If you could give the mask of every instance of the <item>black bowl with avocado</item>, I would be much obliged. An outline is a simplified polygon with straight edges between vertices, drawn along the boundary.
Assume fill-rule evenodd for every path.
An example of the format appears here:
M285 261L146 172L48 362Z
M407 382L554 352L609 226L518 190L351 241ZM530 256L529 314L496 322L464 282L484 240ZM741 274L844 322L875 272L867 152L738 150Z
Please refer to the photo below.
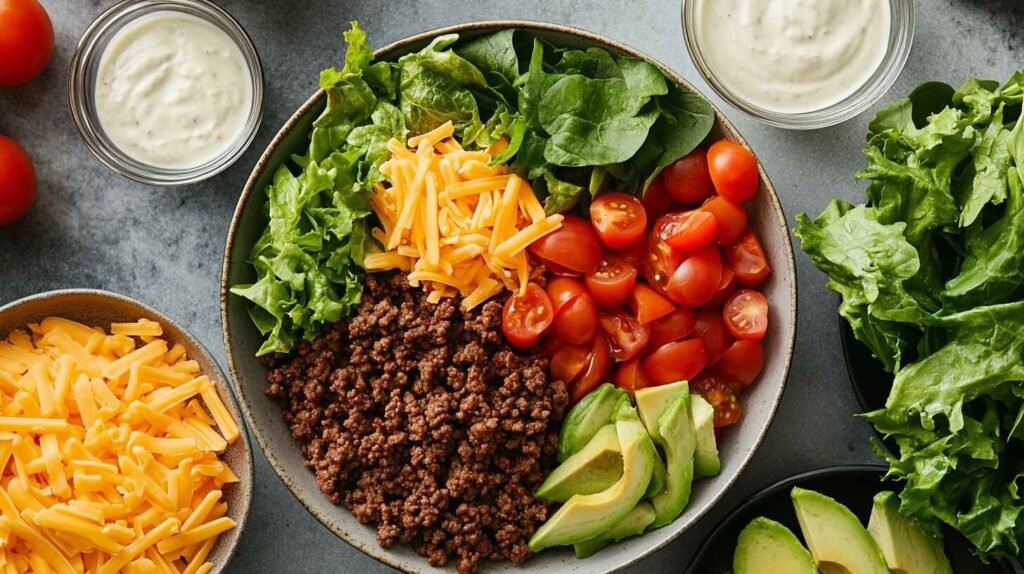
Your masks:
M886 469L884 465L845 465L825 468L797 475L781 481L756 494L726 517L705 540L688 569L686 574L734 574L733 562L741 532L756 518L762 517L781 524L805 543L791 494L794 487L821 493L847 507L863 525L867 525L872 509L874 496L885 490L899 491L901 484L883 480ZM1024 574L1024 569L1004 561L984 564L972 555L968 542L952 529L945 529L945 553L955 574Z

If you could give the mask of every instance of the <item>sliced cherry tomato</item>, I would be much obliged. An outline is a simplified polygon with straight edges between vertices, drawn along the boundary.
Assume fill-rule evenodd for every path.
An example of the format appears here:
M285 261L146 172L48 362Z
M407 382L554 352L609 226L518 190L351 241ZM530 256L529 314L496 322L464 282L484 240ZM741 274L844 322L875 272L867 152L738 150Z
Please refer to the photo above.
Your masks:
M723 265L722 272L722 277L718 289L712 297L710 301L704 306L707 308L717 308L723 306L736 291L736 285L735 274L728 265Z
M698 314L690 309L679 308L650 324L651 331L648 346L652 349L656 349L668 343L679 341L689 337L695 330Z
M621 259L626 263L638 271L642 271L647 255L647 243L646 237L641 240L623 249L613 251L613 255Z
M768 263L758 238L752 231L747 231L737 243L725 250L725 255L729 265L735 273L737 281L742 285L749 287L756 287L760 285L770 276L772 271Z
M568 383L574 382L586 366L591 351L589 347L585 346L571 345L559 342L551 356L549 371L552 378Z
M586 221L576 215L566 214L560 228L530 244L528 250L549 265L554 270L570 271L579 274L593 273L600 265L602 250L601 244L592 226Z
M699 203L712 195L714 190L708 164L708 153L702 149L696 149L667 167L664 172L665 185L670 195L675 201L685 204Z
M543 289L531 282L527 287L526 293L522 296L514 295L510 296L505 304L503 312L502 330L509 343L518 348L527 348L533 346L550 326L554 317L552 304L550 299Z
M552 326L554 334L560 339L570 344L582 345L593 340L598 331L598 312L596 304L588 292L583 292L566 304L555 314Z
M700 337L704 342L707 350L709 366L715 364L726 350L733 344L734 340L727 330L721 311L713 311L702 311L698 313L695 327L693 332L695 337Z
M700 209L710 212L714 215L718 226L716 238L717 243L724 246L732 245L739 241L747 227L747 214L744 207L721 196L715 196L704 203Z
M716 366L716 368L722 375L738 384L737 390L744 388L754 382L764 366L764 353L761 343L757 341L740 340L735 343L724 353Z
M579 280L568 277L553 277L547 283L546 292L552 303L553 310L556 315L566 305L572 301L578 296L587 291Z
M647 344L650 334L649 326L641 324L633 317L621 310L617 310L600 317L600 324L607 336L611 357L618 361L625 361L637 355Z
M643 366L648 377L654 385L661 385L691 380L703 370L707 363L707 356L704 343L699 338L665 344L656 350L644 360Z
M36 194L37 179L35 170L31 159L21 146L13 140L0 135L0 226L8 225L23 216L33 204ZM0 24L0 54L3 54L2 44L3 40L2 35L6 33ZM3 0L0 0L0 13L3 13L2 4Z
M702 396L714 409L714 428L721 428L735 424L741 418L742 408L730 382L715 374L705 373L695 379L690 385L690 390Z
M659 174L652 182L643 195L641 201L645 209L647 215L648 221L654 221L671 210L673 201L666 188L664 180L664 174Z
M662 239L673 248L688 252L696 251L710 244L717 237L718 225L713 214L708 211L697 210L678 212L663 216L667 220L660 230Z
M594 339L584 368L578 379L574 383L570 390L570 401L574 404L607 379L608 374L612 366L607 344L602 336Z
M736 339L759 341L763 339L768 325L768 304L764 295L759 292L751 290L740 290L726 304L723 310L723 315L727 329Z
M708 166L710 177L718 194L734 202L744 202L753 198L757 191L760 183L758 171L757 160L749 149L739 144L726 140L720 140L712 145L707 152Z
M641 358L637 356L619 365L615 373L614 381L617 386L632 394L637 390L651 386L649 379L644 370L641 362Z
M585 281L586 287L599 307L609 309L621 306L629 297L636 283L638 274L636 268L615 255L608 255L603 258L600 268L593 273L586 276Z
M699 307L707 303L715 294L721 281L722 273L722 263L718 248L714 246L708 246L692 254L678 267L669 280L666 290L668 297L677 304L691 308Z
M670 278L686 258L686 254L673 248L662 239L662 230L668 224L670 216L664 216L657 221L648 237L647 244L648 252L644 258L643 267L643 274L648 283L657 290L664 294Z
M36 0L1 0L0 5L0 52L0 86L10 86L24 83L38 76L46 66L51 57L54 44L54 35L52 23L44 7Z
M603 194L597 197L591 205L590 210L591 221L601 241L610 248L614 249L623 248L639 241L645 233L647 228L647 216L644 207L636 197L623 193L614 192Z
M670 301L648 286L642 283L636 285L628 301L629 307L633 312L641 324L648 324L667 315L675 310L676 306Z

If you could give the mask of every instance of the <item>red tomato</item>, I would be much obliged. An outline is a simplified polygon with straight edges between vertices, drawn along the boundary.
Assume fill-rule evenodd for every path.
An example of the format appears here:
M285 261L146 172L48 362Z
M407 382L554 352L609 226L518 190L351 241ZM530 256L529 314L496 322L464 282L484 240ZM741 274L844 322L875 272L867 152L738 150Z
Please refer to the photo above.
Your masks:
M734 381L738 384L737 388L742 389L754 382L764 366L764 353L761 343L757 341L741 340L733 344L722 356L716 367L723 376Z
M615 385L632 394L637 390L651 386L648 378L643 368L639 355L619 365L616 371L614 379Z
M559 229L533 242L529 247L529 251L547 263L552 264L552 271L565 270L579 274L593 273L600 265L602 250L601 244L590 224L578 216L566 214Z
M710 177L718 194L734 202L744 202L753 198L759 188L759 178L757 160L749 149L739 144L726 140L720 140L712 145L707 152L708 166Z
M713 194L714 190L708 164L708 153L702 149L696 149L667 167L664 172L665 185L670 195L675 201L685 204L699 203Z
M772 271L767 261L760 243L755 234L748 230L741 238L738 243L725 250L725 255L729 265L735 273L737 281L741 284L748 287L756 287L760 285L770 276Z
M668 343L679 341L688 337L693 333L696 326L698 316L696 312L683 308L677 308L671 313L651 323L650 328L649 348L656 349Z
M645 261L647 258L647 241L643 239L625 248L613 251L613 255L621 259L636 270L639 271L643 269Z
M0 50L0 86L10 86L24 83L38 76L46 66L52 54L54 41L52 24L44 8L35 0L0 0Z
M699 307L707 303L714 295L718 289L722 276L722 263L718 248L714 246L709 246L694 253L683 262L673 274L669 280L666 290L669 298L676 303L683 306L693 308Z
M601 241L610 248L614 249L623 248L639 241L647 230L647 216L642 204L636 197L622 193L614 192L601 195L595 199L590 208L591 221Z
M654 385L662 385L682 381L692 380L707 365L707 356L704 343L699 339L690 339L664 345L656 350L644 360L643 366L648 377Z
M708 245L717 237L718 225L714 215L707 211L699 210L673 213L663 217L667 220L660 230L661 238L673 248L689 252L695 251Z
M587 364L590 353L590 347L559 343L551 355L549 371L552 378L568 383L574 381L583 370Z
M721 312L716 311L702 311L697 314L697 320L693 332L695 337L700 337L704 342L707 350L709 366L715 364L726 350L733 344L734 340L729 333L725 325Z
M533 346L552 323L554 315L551 301L545 291L535 284L530 282L524 296L511 295L505 303L503 313L502 330L510 344L519 348L527 348Z
M703 204L700 209L710 212L714 215L718 226L716 240L720 245L727 246L732 245L741 239L747 225L747 213L742 206L720 196L715 196Z
M705 307L722 307L736 291L736 285L735 274L728 265L723 265L722 272L722 277L717 290Z
M611 357L619 361L625 361L637 355L647 344L650 334L649 326L640 324L636 319L621 310L617 310L600 317L600 324L607 336Z
M629 307L634 313L637 318L638 322L645 325L665 316L674 311L676 307L668 300L653 289L644 284L637 284L634 289L629 299Z
M648 238L647 245L648 251L643 261L643 273L644 277L650 285L664 294L669 280L686 258L686 254L674 249L662 239L662 230L669 223L671 215L667 215L657 220Z
M586 291L582 283L576 279L567 277L553 277L547 283L546 292L552 303L553 312L557 315L564 306L572 301L578 296Z
M759 292L751 290L740 290L726 304L723 311L723 315L727 329L736 339L759 341L763 339L768 325L768 304L764 295Z
M666 188L663 174L659 174L652 182L644 194L641 201L644 207L649 221L653 221L670 211L672 204L672 199Z
M585 281L586 286L597 305L605 310L621 306L629 297L637 280L637 269L614 255L607 255L603 260L597 271L586 276Z
M36 189L36 177L33 165L27 154L15 141L0 135L0 226L9 224L20 218L32 205L35 197ZM3 32L0 32L0 43L2 43Z
M604 382L612 366L606 342L600 337L594 340L584 368L578 379L574 383L570 390L570 400L573 404L577 402L599 385Z
M714 428L720 428L734 424L741 418L742 408L736 395L728 381L719 376L709 373L705 373L690 383L690 389L703 397L714 409Z
M571 344L581 345L593 340L598 330L598 312L597 307L589 293L583 292L561 308L555 315L552 325L554 334L561 340Z

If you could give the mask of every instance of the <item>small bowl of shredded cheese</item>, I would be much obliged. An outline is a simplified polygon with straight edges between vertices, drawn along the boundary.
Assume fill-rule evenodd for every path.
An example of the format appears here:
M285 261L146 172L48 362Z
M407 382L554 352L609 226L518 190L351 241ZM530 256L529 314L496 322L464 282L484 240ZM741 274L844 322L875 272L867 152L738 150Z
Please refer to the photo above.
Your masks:
M237 407L218 365L201 344L167 317L132 299L102 291L68 290L40 294L0 307L0 572L195 574L221 573L234 551L252 501L252 452Z

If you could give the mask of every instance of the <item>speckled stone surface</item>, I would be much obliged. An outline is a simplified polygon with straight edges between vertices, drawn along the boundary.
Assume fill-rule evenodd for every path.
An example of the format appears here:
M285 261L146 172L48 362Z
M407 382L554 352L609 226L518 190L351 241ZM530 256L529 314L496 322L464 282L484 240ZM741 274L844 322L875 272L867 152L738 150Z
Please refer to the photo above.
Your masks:
M177 319L209 347L224 366L218 299L222 250L234 204L252 165L278 128L315 87L318 70L341 60L340 32L349 20L358 19L377 47L410 34L453 23L506 18L541 20L578 26L629 44L680 71L718 104L689 61L682 42L678 3L670 0L505 0L501 1L383 0L316 1L234 0L219 2L250 32L264 63L267 93L263 124L253 146L234 166L206 183L169 191L136 184L111 173L89 154L74 128L67 107L67 69L78 38L94 17L114 2L81 0L43 0L53 19L57 45L53 61L42 77L24 87L0 89L0 133L18 139L34 159L39 177L39 198L24 220L0 231L0 304L40 291L70 287L103 288L138 298ZM869 426L851 416L858 409L843 366L834 296L824 288L824 279L799 252L799 322L796 352L785 397L767 440L733 490L694 528L629 572L681 572L706 534L735 504L777 479L805 470L833 464L872 461ZM926 0L917 2L917 32L911 58L889 98L902 96L921 81L937 79L957 84L970 75L1004 79L1024 64L1024 4L1019 0ZM791 224L799 211L818 213L833 196L859 201L863 195L851 176L864 164L860 151L870 112L843 125L806 134L762 126L727 105L722 108L754 147L779 192ZM334 572L385 572L390 570L347 546L306 513L258 454L256 494L249 525L229 573Z

